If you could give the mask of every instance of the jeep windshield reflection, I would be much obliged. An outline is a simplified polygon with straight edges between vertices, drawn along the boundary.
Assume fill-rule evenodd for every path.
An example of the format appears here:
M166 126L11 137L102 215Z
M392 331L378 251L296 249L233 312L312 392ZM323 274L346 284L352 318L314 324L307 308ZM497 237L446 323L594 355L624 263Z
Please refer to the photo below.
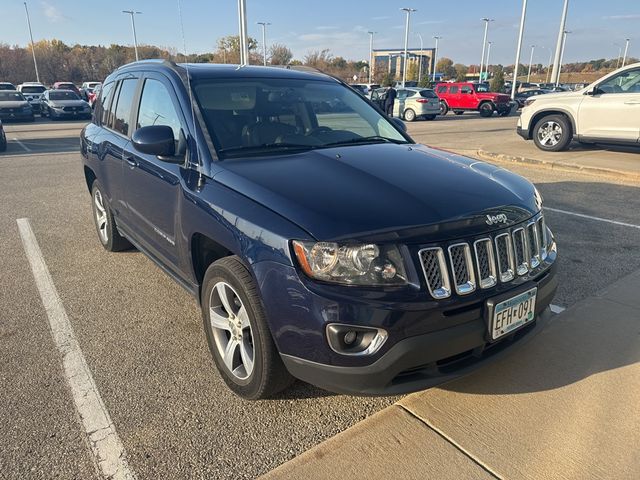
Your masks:
M386 117L373 108L356 93L340 84L331 82L287 79L255 79L239 80L209 79L194 83L194 93L211 137L219 154L224 158L281 153L285 151L307 150L337 146L373 143L410 143Z

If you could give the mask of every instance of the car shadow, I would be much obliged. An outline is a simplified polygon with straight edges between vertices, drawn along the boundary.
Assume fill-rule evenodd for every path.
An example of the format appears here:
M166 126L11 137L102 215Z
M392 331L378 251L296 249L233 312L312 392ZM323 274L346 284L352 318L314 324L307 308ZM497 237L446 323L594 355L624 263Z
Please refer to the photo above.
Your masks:
M593 151L608 151L624 153L640 153L640 144L636 145L622 145L599 143L582 143L574 141L570 144L569 151L575 152L579 152L584 151L584 152Z

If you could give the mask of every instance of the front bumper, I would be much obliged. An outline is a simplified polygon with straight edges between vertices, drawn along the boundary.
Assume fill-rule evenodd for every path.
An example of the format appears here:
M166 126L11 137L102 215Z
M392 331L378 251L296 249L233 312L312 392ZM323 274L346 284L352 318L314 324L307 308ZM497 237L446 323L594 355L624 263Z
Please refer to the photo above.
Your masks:
M500 357L532 337L544 328L551 316L549 306L557 288L556 267L555 263L537 278L514 290L514 294L535 286L539 287L535 321L492 344L488 340L488 323L482 305L473 312L466 311L459 313L469 320L459 324L454 317L449 319L455 326L409 337L397 342L372 364L360 366L340 366L316 362L287 354L281 354L284 364L293 376L327 390L339 393L366 395L389 395L406 393L431 387L464 375L487 363Z
M58 111L51 108L50 113L52 118L61 118L78 119L82 119L91 118L92 112L91 110L85 111L75 111L71 112L67 111Z

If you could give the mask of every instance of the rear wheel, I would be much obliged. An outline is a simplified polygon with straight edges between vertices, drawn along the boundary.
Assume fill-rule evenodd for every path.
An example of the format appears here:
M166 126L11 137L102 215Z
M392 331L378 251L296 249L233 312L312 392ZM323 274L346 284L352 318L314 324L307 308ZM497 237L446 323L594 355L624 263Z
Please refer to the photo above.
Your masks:
M481 116L487 118L492 116L494 111L493 105L492 104L487 102L480 105L479 110Z
M567 118L562 115L549 115L544 117L536 123L533 132L533 139L536 146L542 150L555 152L565 150L569 145L572 139L572 131L571 126Z
M97 180L92 184L92 208L94 221L99 239L104 248L108 251L114 252L128 249L133 247L127 239L120 235L115 224L114 218L101 185Z
M206 336L210 351L218 369L225 382L232 391L243 398L253 400L269 397L290 385L293 379L282 362L266 322L265 315L256 285L247 269L236 256L222 258L214 263L206 270L202 290L202 311Z
M411 122L415 120L416 118L416 114L414 110L410 109L406 109L404 112L404 120L408 122Z
M448 113L449 109L448 105L444 102L440 102L440 115L444 116L445 115Z

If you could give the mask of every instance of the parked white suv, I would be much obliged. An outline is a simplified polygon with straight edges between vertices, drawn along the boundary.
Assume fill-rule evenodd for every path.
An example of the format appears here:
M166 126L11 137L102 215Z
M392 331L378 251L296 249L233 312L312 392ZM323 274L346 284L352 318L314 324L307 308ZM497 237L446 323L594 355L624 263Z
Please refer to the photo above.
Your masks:
M531 97L526 102L517 125L517 133L526 140L533 140L540 149L547 151L561 151L568 147L572 139L585 143L607 143L638 144L640 140L640 62L614 71L588 86L578 91L556 93Z

